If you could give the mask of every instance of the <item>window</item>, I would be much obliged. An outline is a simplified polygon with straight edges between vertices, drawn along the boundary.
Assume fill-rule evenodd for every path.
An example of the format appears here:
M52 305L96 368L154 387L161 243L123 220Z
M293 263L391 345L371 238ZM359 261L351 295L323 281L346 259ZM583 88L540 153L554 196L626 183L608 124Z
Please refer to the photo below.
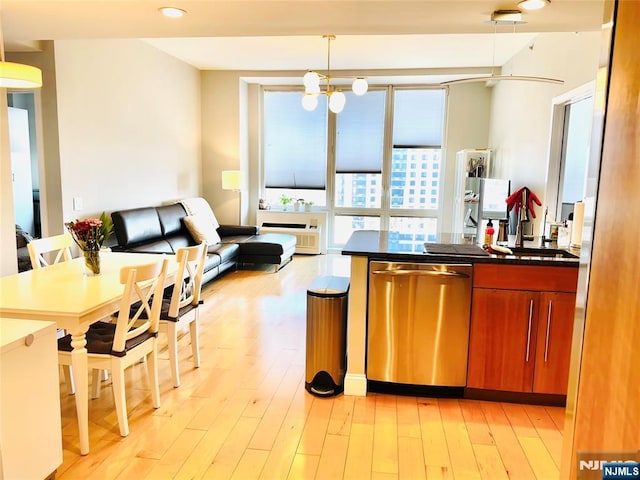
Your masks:
M348 107L343 110L336 118L335 207L380 208L382 199L381 176L383 160L386 90L374 90L361 97L349 92L345 93ZM368 190L376 195L365 198L365 192Z
M281 194L314 201L317 206L326 206L330 213L329 232L329 247L343 245L355 229L381 229L397 231L399 241L413 249L437 232L440 212L442 187L439 172L442 168L442 150L445 104L445 89L388 86L371 88L364 97L345 92L347 100L345 109L338 115L328 112L325 96L319 96L320 106L312 112L304 110L300 103L302 93L298 91L264 91L263 155L264 187L269 202L277 205Z
M326 97L319 95L319 105L312 113L303 109L300 102L301 92L264 91L264 183L266 200L273 205L278 204L282 194L295 198L303 198L307 200L313 200L316 205L326 206L327 137L327 118Z
M438 171L441 161L441 149L443 132L444 110L444 90L396 90L394 98L393 137L393 148L391 172L392 178L417 177L418 170L422 178L426 177L429 169ZM391 207L399 209L424 208L423 202L414 202L409 198L400 200L397 196ZM438 187L434 196L432 189L428 202L428 209L437 209L439 205ZM406 161L402 163L397 160L406 158L426 160L418 169L416 162L409 163L411 168L407 169ZM434 171L432 175L438 175Z

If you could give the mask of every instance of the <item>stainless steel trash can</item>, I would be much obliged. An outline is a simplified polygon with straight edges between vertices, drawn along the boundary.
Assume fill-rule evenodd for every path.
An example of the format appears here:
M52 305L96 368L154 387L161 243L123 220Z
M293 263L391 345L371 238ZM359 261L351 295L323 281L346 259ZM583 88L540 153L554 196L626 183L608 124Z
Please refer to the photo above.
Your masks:
M346 365L346 340L347 310L349 279L345 277L329 276L322 276L315 279L307 290L306 354L305 385L308 392L320 396L328 396L335 395L343 391Z

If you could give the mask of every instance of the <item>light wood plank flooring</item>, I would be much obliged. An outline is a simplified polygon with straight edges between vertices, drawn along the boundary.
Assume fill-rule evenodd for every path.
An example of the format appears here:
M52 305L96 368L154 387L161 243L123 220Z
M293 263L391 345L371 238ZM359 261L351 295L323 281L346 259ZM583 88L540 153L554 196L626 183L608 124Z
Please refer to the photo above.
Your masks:
M259 268L232 272L205 286L200 330L202 367L193 370L187 333L179 340L182 387L172 388L165 340L161 336L160 371L162 407L155 411L152 407L144 365L136 365L127 372L127 399L131 433L126 439L119 436L110 383L105 381L100 399L91 400L89 409L91 453L80 457L74 401L61 381L64 462L57 472L58 479L241 479L491 479L558 479L564 410L560 408L453 399L421 398L374 394L363 397L316 398L304 390L306 288L316 276L326 274L349 275L349 256L296 256L293 262L277 273Z

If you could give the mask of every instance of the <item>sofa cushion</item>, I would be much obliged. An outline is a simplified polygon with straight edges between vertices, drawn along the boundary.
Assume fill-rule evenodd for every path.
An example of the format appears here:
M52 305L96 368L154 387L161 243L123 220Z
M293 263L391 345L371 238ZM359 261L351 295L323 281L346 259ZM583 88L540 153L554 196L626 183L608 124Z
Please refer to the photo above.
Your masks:
M208 247L208 253L210 254L214 253L221 257L221 263L225 263L233 260L238 256L239 246L236 244L222 244L218 244L212 245Z
M185 232L167 237L165 239L171 246L175 254L178 248L190 247L196 244L191 237L189 233L186 230Z
M126 247L126 251L130 252L139 253L157 253L174 254L174 251L170 243L163 239L159 239L154 241Z
M268 233L253 236L240 243L240 250L242 255L281 255L290 251L295 250L296 242L296 236L287 234Z
M181 204L177 203L176 204L161 206L156 208L162 230L162 234L166 237L179 233L184 233L186 229L181 219L187 214L184 208Z
M156 240L162 237L162 231L158 215L156 208L150 207L132 209L114 212L111 214L115 231L119 246L127 246L148 241Z
M207 245L211 245L219 243L221 239L216 229L217 227L211 220L209 217L202 215L189 215L182 218L189 232L196 242L196 243L200 243L204 241Z

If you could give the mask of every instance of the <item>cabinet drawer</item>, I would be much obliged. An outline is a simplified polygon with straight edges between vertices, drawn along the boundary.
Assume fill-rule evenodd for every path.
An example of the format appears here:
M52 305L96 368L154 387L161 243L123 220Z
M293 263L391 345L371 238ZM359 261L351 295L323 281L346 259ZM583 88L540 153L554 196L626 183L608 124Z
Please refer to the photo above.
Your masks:
M576 292L578 272L578 268L572 267L559 267L488 264L474 264L473 283L474 288L491 288L515 290L528 290L539 291Z

